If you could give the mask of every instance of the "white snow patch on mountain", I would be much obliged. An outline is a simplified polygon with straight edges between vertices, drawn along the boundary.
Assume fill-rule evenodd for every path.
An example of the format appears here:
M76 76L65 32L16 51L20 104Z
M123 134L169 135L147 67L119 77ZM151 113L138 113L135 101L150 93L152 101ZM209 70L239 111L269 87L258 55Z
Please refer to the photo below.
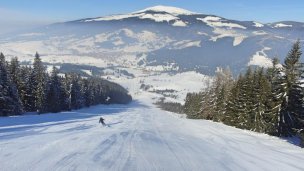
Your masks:
M116 20L120 20L132 17L136 17L139 15L127 14L124 14L120 15L113 15L102 17L91 19L84 20L84 22L100 21L107 21Z
M114 45L117 46L125 44L122 40L121 38L117 38L116 41L113 42Z
M168 14L145 14L141 16L138 18L143 19L149 19L153 20L157 22L161 22L165 21L168 22L172 20L178 20L179 18L175 16Z
M158 5L160 6L156 6L148 8L135 12L133 13L144 13L149 11L158 12L162 12L169 13L175 15L187 15L198 14L187 10L175 7L166 6Z
M181 27L185 27L188 25L186 23L180 20L175 21L172 25L174 26Z
M253 31L253 34L256 35L266 35L269 34L264 31Z
M214 16L208 16L203 19L205 21L220 21L222 18ZM199 17L198 20L200 20Z
M247 36L241 35L238 36L234 38L233 46L237 46L241 44L244 40L245 38L246 40Z
M204 32L197 32L198 36L199 35L209 36L210 35Z
M256 52L250 60L248 64L248 66L254 65L263 67L268 68L272 66L272 60L269 58L268 57L266 53L265 52L265 51L270 50L272 49L268 47L264 47L261 51Z
M172 20L176 20L180 19L176 16L181 15L191 15L196 14L196 13L186 10L180 8L165 6L154 6L156 7L146 8L146 9L135 12L129 14L125 14L113 15L102 17L92 19L88 19L81 22L103 21L120 20L128 18L137 17L141 19L149 19L153 20L157 22L161 22L166 21L168 22ZM175 26L179 26L181 25L180 21L176 21L179 22L174 25ZM150 11L156 12L154 13L156 14L147 13Z
M18 35L22 37L36 36L41 36L45 34L43 33L27 33L23 34Z
M92 76L92 71L91 70L87 70L83 69L80 71L82 71L91 76Z
M292 27L292 25L288 25L283 23L279 23L277 24L273 27L278 28L291 27Z
M276 38L281 39L285 39L285 37L279 36L273 36Z
M264 25L264 24L257 22L252 22L254 23L254 27L260 28L265 26Z
M226 27L231 29L234 28L246 29L247 28L243 26L238 24L229 22L225 22L224 19L222 22L221 18L217 17L214 17L208 16L204 18L197 18L197 20L201 21L212 27Z
M95 35L94 39L95 37L95 42L99 43L104 42L108 40L108 34L103 33L101 34L100 34Z
M141 42L150 42L157 41L158 39L158 38L157 34L153 33L154 32L146 31L146 30L139 33L136 34L135 38Z
M176 49L182 49L190 47L201 47L201 41L185 40L181 41L180 41L173 44L175 50Z
M249 36L244 35L240 33L238 33L234 30L230 30L219 28L215 28L213 32L216 34L217 34L217 36L211 37L210 40L213 41L218 41L216 40L222 38L226 37L230 37L234 38L233 45L233 46L237 46L241 44L243 41L243 40L247 38Z

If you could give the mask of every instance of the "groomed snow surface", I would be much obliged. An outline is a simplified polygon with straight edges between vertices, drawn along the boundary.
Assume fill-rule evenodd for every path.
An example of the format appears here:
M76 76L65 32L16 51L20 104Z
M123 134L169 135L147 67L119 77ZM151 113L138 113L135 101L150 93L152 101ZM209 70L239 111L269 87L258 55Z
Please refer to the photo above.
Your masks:
M304 170L304 150L277 138L229 127L219 123L201 120L189 120L179 115L162 111L151 104L151 94L145 93L137 96L132 104L126 106L122 105L98 106L76 111L54 114L22 116L18 117L0 118L0 171L23 170L37 171L48 170L52 171L61 170L77 170L81 171L88 170L92 171L97 170L161 170L176 171L183 170L212 171L228 170L239 171L250 170L254 171L261 170L286 170L290 171L299 170ZM110 127L104 127L97 123L101 115Z

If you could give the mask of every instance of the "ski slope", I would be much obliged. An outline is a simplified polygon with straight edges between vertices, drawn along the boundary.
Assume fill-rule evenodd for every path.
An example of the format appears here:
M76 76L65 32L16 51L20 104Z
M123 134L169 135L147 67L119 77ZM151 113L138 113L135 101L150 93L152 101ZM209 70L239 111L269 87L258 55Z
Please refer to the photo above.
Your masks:
M224 170L242 171L247 170L286 170L290 171L299 170L304 170L304 150L278 138L236 129L219 123L213 123L209 121L184 119L181 115L165 112L152 105L152 94L143 93L137 96L135 101L129 105L123 105L97 106L76 111L42 115L31 115L18 117L0 118L0 171L22 170L39 171L45 170L49 171L64 170L94 171L109 170L140 170L166 170L170 171L189 170L206 171L215 170L219 171ZM103 127L97 123L101 114L104 118L109 127Z

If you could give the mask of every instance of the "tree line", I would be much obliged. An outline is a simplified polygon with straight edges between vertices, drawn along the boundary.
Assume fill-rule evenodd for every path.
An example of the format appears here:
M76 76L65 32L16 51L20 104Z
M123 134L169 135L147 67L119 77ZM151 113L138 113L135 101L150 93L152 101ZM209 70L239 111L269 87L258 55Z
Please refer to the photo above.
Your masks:
M3 53L0 53L0 116L19 115L25 112L36 112L40 113L67 111L99 104L109 104L113 103L124 104L131 102L132 98L124 88L119 85L100 78L93 77L87 78L82 78L79 74L73 73L59 74L58 68L54 67L49 75L46 71L46 68L43 64L39 54L37 52L32 66L21 66L18 57L12 58L10 62L7 62Z
M197 93L189 93L186 98L184 107L184 111L189 118L200 119L206 119L211 120L240 128L282 137L298 135L302 141L302 145L304 145L304 88L303 90L304 65L299 61L302 54L300 47L300 41L297 41L289 52L285 59L283 64L280 64L278 59L274 57L272 67L267 69L258 67L255 68L249 67L245 73L240 75L234 80L229 69L222 70L218 71L212 85L208 87L205 91Z

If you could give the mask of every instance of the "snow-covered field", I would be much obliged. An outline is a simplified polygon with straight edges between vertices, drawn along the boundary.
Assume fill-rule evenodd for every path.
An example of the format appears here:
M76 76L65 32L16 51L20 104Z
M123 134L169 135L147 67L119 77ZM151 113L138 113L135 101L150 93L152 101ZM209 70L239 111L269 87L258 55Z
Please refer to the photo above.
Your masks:
M297 170L304 170L304 150L280 139L261 134L240 130L217 123L200 120L189 120L179 115L162 111L154 106L152 102L154 95L145 92L136 96L134 102L129 105L122 105L98 106L76 111L42 115L31 115L18 117L0 118L0 171L23 170L39 171L44 170L54 171L59 170L99 170L175 170L196 170L200 171L221 170L286 170L290 171ZM100 116L104 117L109 127L102 127L98 122Z

